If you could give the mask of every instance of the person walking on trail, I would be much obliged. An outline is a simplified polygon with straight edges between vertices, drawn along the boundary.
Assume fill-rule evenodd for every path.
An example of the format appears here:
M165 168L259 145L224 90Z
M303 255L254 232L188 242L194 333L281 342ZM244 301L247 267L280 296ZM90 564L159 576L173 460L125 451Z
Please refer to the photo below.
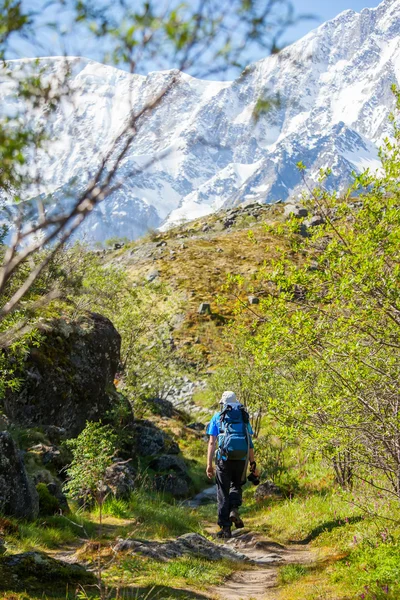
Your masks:
M216 536L220 538L231 538L231 528L233 524L238 528L245 527L239 513L239 508L242 503L242 486L246 480L248 464L250 464L250 471L257 477L256 463L254 459L254 448L252 440L253 431L249 421L249 416L243 405L239 403L234 392L226 390L222 395L220 403L220 411L214 414L206 430L209 437L206 474L210 480L214 475L213 461L216 448L216 473L218 516L218 523L220 530Z

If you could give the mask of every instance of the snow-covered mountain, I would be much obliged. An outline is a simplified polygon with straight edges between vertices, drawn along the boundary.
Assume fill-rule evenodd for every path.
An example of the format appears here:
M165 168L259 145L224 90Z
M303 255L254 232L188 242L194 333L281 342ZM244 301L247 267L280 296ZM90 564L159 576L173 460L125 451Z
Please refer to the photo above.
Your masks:
M126 122L131 110L138 112L145 102L159 94L172 78L178 79L155 109L141 120L137 134L120 165L118 174L119 188L89 216L80 229L80 235L93 242L116 236L138 237L150 227L165 226L211 213L222 207L249 201L269 203L299 195L303 184L296 165L301 160L307 167L310 181L316 180L321 167L332 167L330 186L340 187L349 182L351 171L379 167L378 146L390 130L387 117L394 105L391 84L400 82L400 0L384 0L376 9L364 9L360 14L349 9L281 52L249 66L238 80L231 82L201 81L175 71L150 73L146 78L83 59L69 58L73 104L61 104L52 120L51 135L54 140L46 152L36 157L34 166L45 176L40 191L53 192L59 198L82 185L96 169ZM57 75L65 59L40 59L40 64L50 76ZM0 84L1 106L11 102L9 87ZM270 101L272 108L254 118L261 99ZM15 61L10 68L23 70L29 61Z

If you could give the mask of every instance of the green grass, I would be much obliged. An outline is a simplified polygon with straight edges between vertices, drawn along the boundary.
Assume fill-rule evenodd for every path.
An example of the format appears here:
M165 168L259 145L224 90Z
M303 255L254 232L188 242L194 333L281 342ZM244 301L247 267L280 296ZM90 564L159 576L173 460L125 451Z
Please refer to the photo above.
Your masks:
M279 569L279 573L278 578L279 584L283 585L292 583L307 574L307 568L300 564L290 564L284 566Z
M331 576L333 582L342 584L360 594L360 597L379 600L384 598L395 600L400 599L400 537L395 540L392 536L387 540L382 539L382 532L375 537L371 538L355 546L353 551L336 565Z
M104 515L120 519L131 519L133 524L121 527L121 534L126 533L128 529L130 535L151 539L163 539L178 536L188 532L201 532L202 528L198 516L186 507L174 501L168 502L162 494L143 490L134 491L128 501L111 498L104 505ZM96 510L94 514L99 514Z
M31 522L19 522L12 520L18 527L17 531L11 535L7 537L7 545L12 551L21 552L36 550L38 549L43 550L54 549L73 542L79 538L84 537L88 537L94 533L96 525L84 516L72 513L66 518L62 516L53 516L44 518Z
M299 490L298 496L281 500L271 499L258 503L254 502L252 489L245 491L245 503L242 511L246 524L272 539L286 544L290 541L307 543L314 549L319 560L313 568L296 565L286 565L279 570L279 582L283 586L278 595L279 600L381 600L385 599L396 600L400 599L400 508L397 502L376 494L369 488L359 486L351 492L342 490L333 484L321 483L321 479L311 477Z
M127 557L121 561L119 565L114 566L109 575L111 581L118 581L129 582L132 586L157 587L166 585L180 589L187 587L202 590L210 586L219 584L238 567L237 563L231 563L227 561L211 561L194 557L184 557L162 562L142 557Z

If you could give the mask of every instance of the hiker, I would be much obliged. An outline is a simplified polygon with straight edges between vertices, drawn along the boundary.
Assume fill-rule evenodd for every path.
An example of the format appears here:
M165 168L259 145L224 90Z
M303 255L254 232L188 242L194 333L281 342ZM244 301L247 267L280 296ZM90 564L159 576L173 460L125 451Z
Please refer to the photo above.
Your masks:
M231 531L232 523L238 528L245 527L239 513L239 508L242 503L242 485L246 482L247 468L249 463L251 473L258 477L254 455L254 449L252 439L253 431L249 422L249 416L243 405L239 403L234 392L226 390L222 395L220 402L220 411L214 414L207 428L209 438L206 473L210 480L214 474L213 460L216 447L218 442L216 458L216 473L218 516L218 524L221 528L216 537L228 539L232 537Z

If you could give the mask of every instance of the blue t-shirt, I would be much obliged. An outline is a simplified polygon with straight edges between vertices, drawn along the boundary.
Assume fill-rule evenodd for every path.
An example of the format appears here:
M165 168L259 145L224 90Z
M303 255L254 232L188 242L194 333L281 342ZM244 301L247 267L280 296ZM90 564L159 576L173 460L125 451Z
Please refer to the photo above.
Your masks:
M220 425L220 417L221 413L217 411L213 416L207 427L206 432L207 435L213 436L217 437L220 433L222 433ZM253 442L251 437L254 433L249 422L247 425L249 436L250 444L250 448L254 448ZM217 459L219 457L217 451Z

